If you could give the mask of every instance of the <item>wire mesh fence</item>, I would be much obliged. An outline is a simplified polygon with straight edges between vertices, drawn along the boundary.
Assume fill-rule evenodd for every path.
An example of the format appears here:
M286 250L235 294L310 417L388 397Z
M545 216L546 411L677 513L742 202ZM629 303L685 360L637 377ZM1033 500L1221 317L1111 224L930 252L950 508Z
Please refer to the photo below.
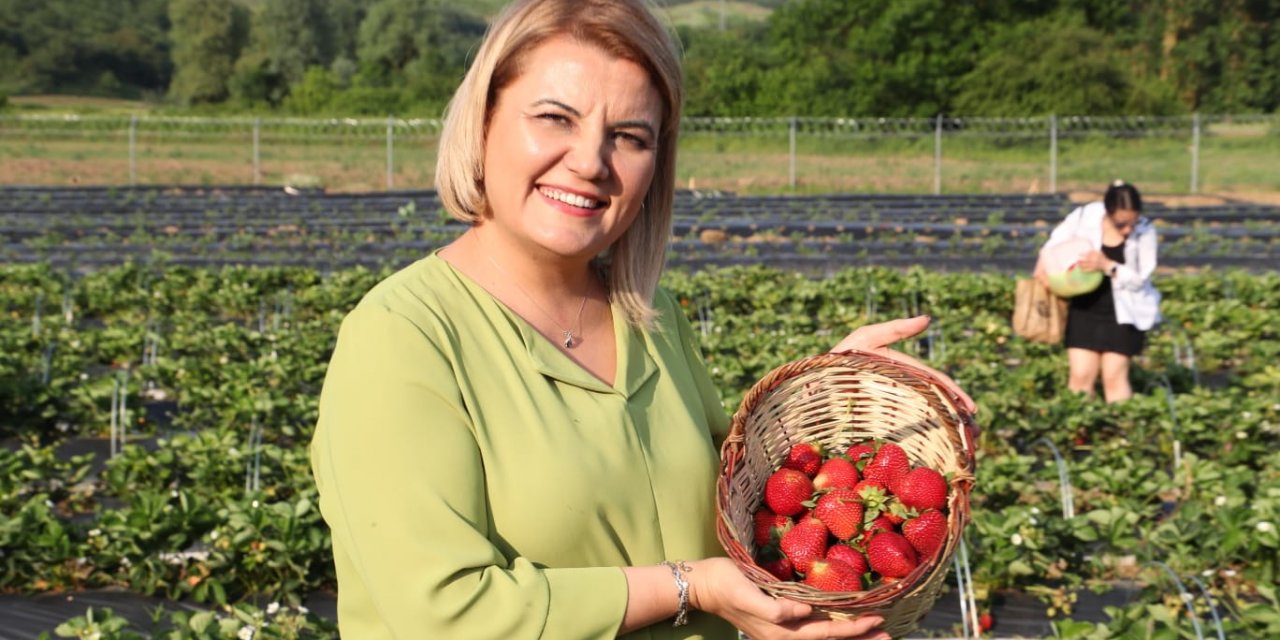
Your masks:
M687 118L683 123L678 174L684 187L752 193L817 192L921 192L925 193L1042 192L1097 188L1120 176L1152 190L1168 193L1234 192L1280 192L1280 174L1273 165L1280 152L1280 115L1192 115L1182 116L1058 116L1007 118ZM339 192L431 187L441 123L440 119L376 118L283 118L0 114L0 184L251 184L320 186Z

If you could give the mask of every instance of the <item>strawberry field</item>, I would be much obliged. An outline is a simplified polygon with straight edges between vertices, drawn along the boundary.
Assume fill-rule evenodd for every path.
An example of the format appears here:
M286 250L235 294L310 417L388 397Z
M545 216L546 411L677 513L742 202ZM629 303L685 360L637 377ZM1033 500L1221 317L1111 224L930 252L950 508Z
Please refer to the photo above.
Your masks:
M981 428L972 522L949 587L918 636L959 636L978 613L991 615L988 635L1083 638L1280 637L1280 281L1270 209L1229 212L1170 211L1160 230L1173 268L1157 276L1167 318L1134 366L1135 399L1115 406L1065 394L1066 360L1061 348L1032 344L1011 335L1014 272L1029 270L1029 251L1065 211L1064 201L937 203L887 209L883 203L808 209L784 215L795 202L696 200L688 194L666 286L680 298L731 412L754 381L784 362L825 350L853 326L918 313L934 316L929 333L900 347L953 376L977 400ZM42 630L64 637L271 638L334 637L332 557L308 468L307 448L329 351L342 316L377 279L456 232L424 199L370 199L335 221L332 202L264 200L234 216L211 199L166 210L166 193L158 190L113 210L103 197L68 206L69 193L25 194L0 215L6 254L0 280L0 639L6 636L4 611L32 611L56 599L61 618ZM159 606L128 616L124 606L81 606L103 594L120 594Z

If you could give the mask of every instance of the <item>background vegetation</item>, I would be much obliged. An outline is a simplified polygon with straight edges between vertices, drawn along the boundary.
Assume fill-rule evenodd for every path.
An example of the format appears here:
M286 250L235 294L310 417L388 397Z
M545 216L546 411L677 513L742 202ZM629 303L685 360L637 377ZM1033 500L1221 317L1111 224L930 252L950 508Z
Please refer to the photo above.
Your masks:
M1002 0L970 4L935 0L760 0L731 2L659 0L685 44L690 115L779 116L877 116L1093 114L1272 113L1280 104L1280 0L1060 0L1034 3ZM0 109L7 95L72 94L149 100L161 106L231 112L361 115L438 115L501 0L0 0Z

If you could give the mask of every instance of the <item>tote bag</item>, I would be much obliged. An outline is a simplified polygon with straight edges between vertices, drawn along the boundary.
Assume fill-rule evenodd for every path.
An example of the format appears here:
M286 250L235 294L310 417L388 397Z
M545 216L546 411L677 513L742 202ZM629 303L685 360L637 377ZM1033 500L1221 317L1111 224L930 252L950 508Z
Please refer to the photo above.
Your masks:
M1018 278L1016 285L1014 311L1012 321L1014 333L1029 340L1049 344L1058 344L1063 341L1067 319L1068 301L1055 295L1033 278Z

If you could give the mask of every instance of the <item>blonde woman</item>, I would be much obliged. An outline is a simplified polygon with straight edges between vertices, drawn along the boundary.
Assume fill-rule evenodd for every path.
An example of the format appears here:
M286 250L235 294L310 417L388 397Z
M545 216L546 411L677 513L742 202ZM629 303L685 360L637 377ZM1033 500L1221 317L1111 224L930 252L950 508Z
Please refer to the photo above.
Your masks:
M753 638L884 638L877 615L854 620L809 619L810 606L765 595L724 556L714 534L714 481L728 418L701 359L694 335L671 296L657 288L670 233L676 141L683 92L678 56L667 31L640 0L523 0L498 16L449 107L439 155L437 186L449 212L472 225L458 239L375 286L343 321L322 393L311 458L325 519L331 527L339 587L339 624L345 638L607 638L630 633L650 638L736 638L738 628ZM864 326L836 347L876 349L924 330L927 318Z

